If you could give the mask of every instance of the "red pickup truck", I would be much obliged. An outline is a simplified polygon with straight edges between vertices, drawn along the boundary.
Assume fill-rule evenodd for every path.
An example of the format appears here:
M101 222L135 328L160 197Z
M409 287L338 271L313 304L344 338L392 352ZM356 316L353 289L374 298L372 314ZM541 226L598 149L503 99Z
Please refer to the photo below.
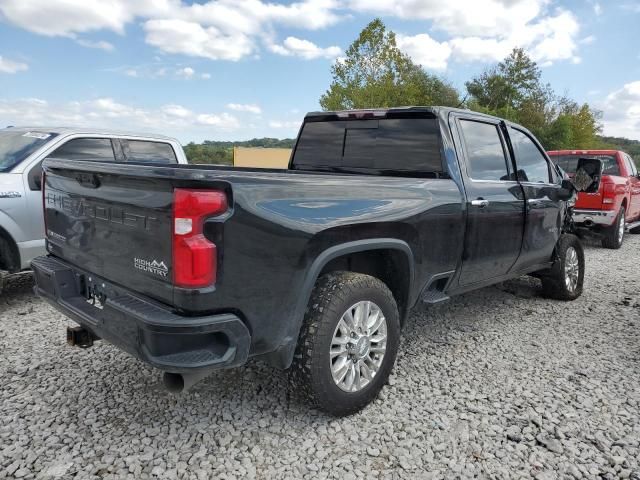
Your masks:
M590 229L602 235L602 245L607 248L618 249L622 244L625 232L640 233L640 175L633 159L625 152L613 150L561 150L548 152L551 160L568 174L573 175L579 158L585 157L601 159L603 163L603 174L599 190L595 193L580 193L575 204L573 220L576 226Z

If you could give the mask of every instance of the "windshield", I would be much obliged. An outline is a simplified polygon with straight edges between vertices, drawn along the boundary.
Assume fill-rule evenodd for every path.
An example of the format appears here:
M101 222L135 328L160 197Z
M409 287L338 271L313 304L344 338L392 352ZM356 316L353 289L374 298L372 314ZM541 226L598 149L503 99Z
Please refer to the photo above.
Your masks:
M7 130L0 130L0 172L8 172L25 159L32 153L56 136L56 133L15 131L9 129Z
M566 173L575 174L576 169L579 158L594 158L602 160L603 164L603 175L620 175L620 171L617 160L615 155L600 155L578 154L572 154L570 155L553 155L550 157L552 161L562 168Z

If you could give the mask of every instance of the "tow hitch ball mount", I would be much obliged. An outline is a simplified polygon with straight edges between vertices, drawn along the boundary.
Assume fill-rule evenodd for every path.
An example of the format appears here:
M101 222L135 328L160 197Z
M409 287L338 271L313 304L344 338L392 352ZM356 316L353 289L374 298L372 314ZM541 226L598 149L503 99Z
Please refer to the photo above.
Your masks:
M67 344L71 346L76 346L82 348L87 348L92 347L95 340L99 340L99 338L85 328L79 326L77 327L67 327Z

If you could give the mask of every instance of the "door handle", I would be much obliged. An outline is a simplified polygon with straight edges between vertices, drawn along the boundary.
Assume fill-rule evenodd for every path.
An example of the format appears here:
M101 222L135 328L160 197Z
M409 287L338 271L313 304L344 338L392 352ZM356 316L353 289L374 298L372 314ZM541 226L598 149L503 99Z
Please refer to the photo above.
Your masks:
M482 208L483 208L489 205L489 200L481 199L475 199L477 200L472 200L471 203L472 206L476 206Z

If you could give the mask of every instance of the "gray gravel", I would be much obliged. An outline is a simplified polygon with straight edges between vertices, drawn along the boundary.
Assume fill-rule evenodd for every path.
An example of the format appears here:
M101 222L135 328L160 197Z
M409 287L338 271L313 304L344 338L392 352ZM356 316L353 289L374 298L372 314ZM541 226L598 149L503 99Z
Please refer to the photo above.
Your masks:
M629 236L620 252L588 246L585 294L572 304L540 299L536 280L525 278L459 297L441 306L416 308L405 330L395 373L377 401L361 413L346 419L332 419L310 409L288 390L285 374L257 363L214 374L187 394L176 398L162 390L157 372L103 342L88 350L67 348L64 337L65 318L31 294L29 278L10 283L0 302L0 478L345 478L590 478L640 478L640 334L640 298L638 291L640 263L640 236Z

